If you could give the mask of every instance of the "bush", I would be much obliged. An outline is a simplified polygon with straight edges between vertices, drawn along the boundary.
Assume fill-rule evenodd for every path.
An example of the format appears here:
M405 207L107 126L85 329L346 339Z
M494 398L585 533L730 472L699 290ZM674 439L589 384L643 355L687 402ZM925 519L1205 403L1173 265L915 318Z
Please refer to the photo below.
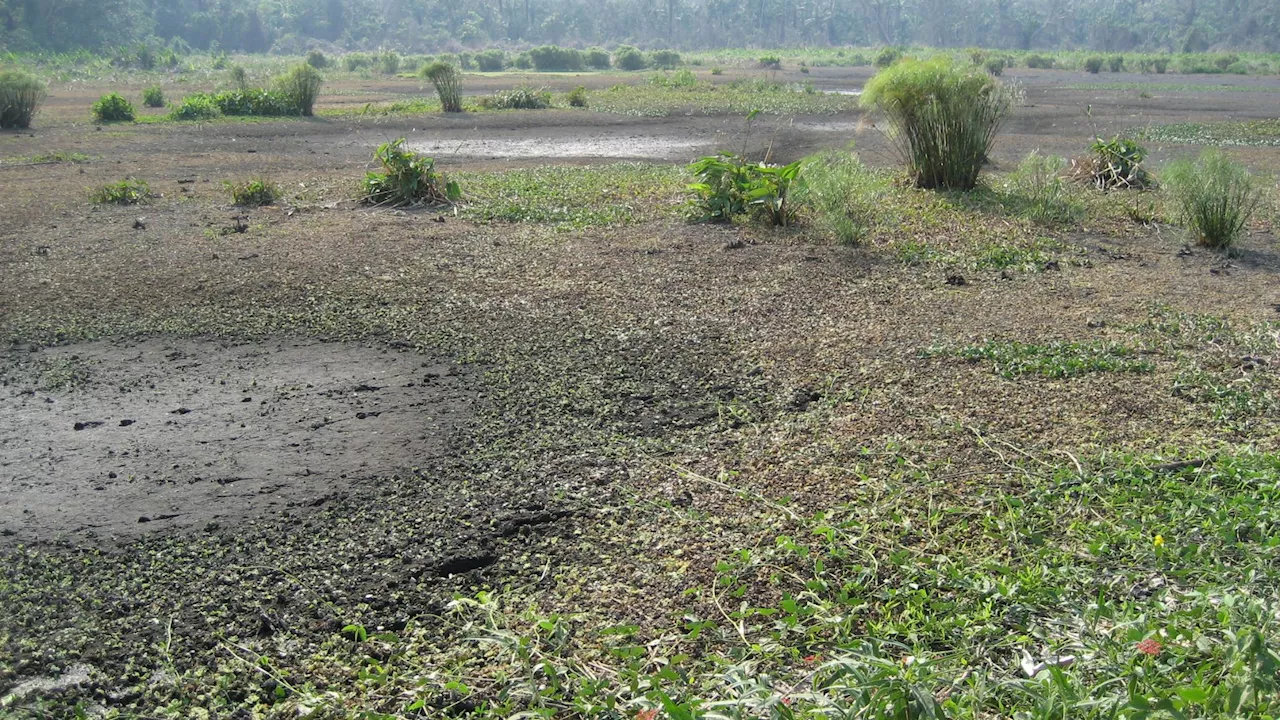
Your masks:
M759 58L758 63L761 68L775 70L782 70L782 61L778 56L770 55L766 55Z
M1160 57L1153 59L1152 64L1157 74L1165 74L1170 64L1170 59L1166 57Z
M1213 66L1217 68L1220 71L1227 71L1228 68L1234 64L1240 62L1239 56L1235 54L1217 55L1213 60Z
M1025 63L1028 68L1035 69L1052 69L1056 63L1052 57L1035 54L1030 54L1025 59Z
M471 53L463 51L457 54L458 66L461 70L474 70L474 57Z
M721 223L739 215L748 214L754 218L775 226L789 226L796 212L789 201L791 188L801 166L801 161L784 166L773 166L748 161L745 157L729 153L705 157L691 164L688 169L696 181L688 186L696 196L695 203L703 220Z
M93 192L90 198L93 203L100 204L134 205L145 201L150 195L148 183L141 180L130 180L126 179L112 184L106 185Z
M260 207L274 204L281 195L280 186L260 178L238 183L224 182L224 186L230 194L234 205L249 207Z
M1063 158L1055 156L1043 156L1034 151L1022 161L1017 170L1010 175L1008 186L1013 199L1022 207L1022 214L1038 222L1065 222L1075 217L1079 211L1079 206L1071 201L1062 174L1068 163Z
M805 74L810 74L810 68L806 65L802 64L799 68L800 73Z
M131 102L119 94L114 92L103 96L93 105L92 111L94 119L98 122L103 123L133 121L135 116L135 110Z
M34 76L21 70L0 70L0 129L28 129L40 105L47 96L46 85Z
M990 75L998 77L1001 76L1006 66L1004 58L1000 57L994 57L989 59L985 63L985 68Z
M608 70L611 66L611 62L609 54L605 51L599 48L590 48L585 52L584 59L586 65L590 68L598 70Z
M853 244L864 238L874 223L884 192L884 186L853 153L831 150L805 159L802 163L794 192L794 198L797 205L810 211L818 228L843 244Z
M1249 68L1244 62L1238 61L1233 63L1225 68L1224 72L1231 74L1244 75L1249 74Z
M295 66L286 74L277 79L278 92L288 99L301 115L310 117L313 113L313 108L323 83L323 78L319 71L304 62Z
M480 100L481 106L490 109L545 109L551 106L551 93L543 89L535 89L525 84L512 89L497 92L493 95Z
M367 173L362 184L364 193L362 201L368 204L399 206L424 204L435 205L450 204L461 197L459 186L434 170L434 160L404 149L404 137L395 141L378 146L373 157L382 165L382 172L372 171Z
M650 58L650 64L654 67L664 69L673 69L682 63L679 53L669 50L659 50L651 53Z
M144 90L142 96L143 102L146 107L155 108L159 108L165 106L165 100L162 88L159 86L152 86Z
M673 74L656 74L650 78L650 84L657 87L662 87L670 89L681 88L691 88L697 86L697 80L695 75L689 69L683 69Z
M1122 55L1117 55L1110 58L1109 57L1108 64L1110 72L1115 73L1124 71L1125 59Z
M586 90L584 86L577 86L566 95L566 101L570 107L579 107L584 108L588 106L588 99Z
M474 60L479 70L483 72L500 72L506 67L506 54L503 50L494 48L477 54L474 58Z
M885 68L889 67L902 58L902 53L898 48L886 47L881 50L877 55L874 61L875 67Z
M422 78L431 82L435 89L444 112L451 113L462 112L460 78L458 71L450 64L441 61L437 61L423 67L419 74Z
M1086 59L1084 65L1087 72L1094 74L1099 74L1104 65L1105 61L1103 57L1099 56L1091 56Z
M273 92L257 87L243 90L226 91L212 95L210 99L223 115L234 116L258 116L271 117L296 115L300 113L300 109L293 98L279 91Z
M584 66L583 56L578 50L570 48L563 48L553 45L546 45L529 50L529 56L535 69L540 72L553 71L581 71Z
M389 51L378 55L377 60L378 71L383 74L392 75L397 74L400 69L401 59L397 52Z
M1228 249L1244 233L1247 223L1263 202L1264 190L1256 178L1245 168L1216 148L1204 150L1195 162L1184 160L1175 161L1164 172L1164 182L1175 202L1179 218L1196 236L1200 244L1213 248Z
M862 100L864 107L877 107L886 114L896 134L895 138L918 187L968 190L976 186L979 173L988 156L996 134L1012 108L1015 95L1011 90L983 71L971 67L960 68L943 55L930 60L904 60L881 71L866 84Z
M363 69L370 68L374 62L368 55L361 53L350 53L342 57L342 64L345 71L354 72Z
M241 66L236 66L231 69L230 74L231 83L240 90L247 90L249 86L249 79L246 70Z
M528 52L526 51L517 55L513 62L514 67L518 69L527 70L533 68L533 62Z
M647 61L643 53L636 48L628 45L623 45L616 50L614 56L614 66L625 71L636 71L644 69L647 65Z
M1110 142L1097 137L1090 147L1092 156L1090 160L1092 180L1097 187L1104 190L1118 188L1143 189L1151 185L1150 176L1142 166L1147 154L1146 150L1135 141L1116 136Z
M723 74L723 69L717 66L710 69L710 74L714 76L719 76Z
M307 64L319 70L326 69L330 64L329 58L321 51L317 49L312 49L307 53L305 61Z
M212 119L220 116L221 112L211 96L204 93L195 93L184 98L181 104L172 108L169 114L170 119L184 121L192 121Z

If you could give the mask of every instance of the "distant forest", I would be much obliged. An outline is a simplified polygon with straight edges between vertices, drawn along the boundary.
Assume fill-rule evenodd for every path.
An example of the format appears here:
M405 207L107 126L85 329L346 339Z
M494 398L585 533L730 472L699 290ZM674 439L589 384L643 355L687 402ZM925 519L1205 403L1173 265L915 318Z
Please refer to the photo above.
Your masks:
M811 45L926 45L944 47L984 46L993 48L1197 52L1212 49L1280 51L1280 0L0 0L0 49L17 52L102 49L143 42L174 44L200 50L298 53L316 44L327 49L394 49L405 53L520 44L610 45L620 43L688 50L749 46L768 47Z

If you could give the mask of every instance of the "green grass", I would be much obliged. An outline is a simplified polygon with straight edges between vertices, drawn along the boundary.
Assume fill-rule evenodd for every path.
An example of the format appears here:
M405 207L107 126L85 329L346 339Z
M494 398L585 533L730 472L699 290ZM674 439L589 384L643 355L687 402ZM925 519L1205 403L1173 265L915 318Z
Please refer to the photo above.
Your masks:
M105 185L93 191L90 196L90 201L95 204L133 205L146 202L150 195L149 185L143 180L126 179L115 183Z
M59 163L82 164L92 162L94 158L86 154L66 151L54 151L28 156L22 156L7 158L0 162L0 165L49 164Z
M1151 126L1134 132L1138 138L1151 142L1163 142L1184 144L1218 146L1280 146L1280 120L1235 121L1211 123L1181 123Z
M1006 378L1013 378L1024 375L1035 375L1051 378L1069 378L1097 372L1124 372L1147 373L1155 369L1153 364L1140 358L1136 349L1112 343L1058 341L1041 344L993 341L982 344L950 349L936 347L925 352L928 357L947 356L955 357L971 362L989 362L997 373Z
M460 173L455 176L466 192L461 212L464 216L484 222L510 222L547 224L566 229L634 222L657 217L676 206L688 177L680 167L634 163L619 163L603 166L554 166L485 173Z

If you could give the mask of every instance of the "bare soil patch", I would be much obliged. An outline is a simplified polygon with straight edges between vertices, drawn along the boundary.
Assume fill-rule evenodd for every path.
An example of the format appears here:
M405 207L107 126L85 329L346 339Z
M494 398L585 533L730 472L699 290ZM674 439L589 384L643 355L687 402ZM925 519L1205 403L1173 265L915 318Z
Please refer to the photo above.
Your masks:
M348 344L283 340L262 344L229 345L199 340L150 340L138 343L98 342L10 354L0 359L1 395L7 410L0 419L0 534L23 541L61 538L115 540L165 530L236 525L265 514L299 514L319 506L356 481L414 467L441 453L448 433L468 414L471 394L459 368L412 353Z

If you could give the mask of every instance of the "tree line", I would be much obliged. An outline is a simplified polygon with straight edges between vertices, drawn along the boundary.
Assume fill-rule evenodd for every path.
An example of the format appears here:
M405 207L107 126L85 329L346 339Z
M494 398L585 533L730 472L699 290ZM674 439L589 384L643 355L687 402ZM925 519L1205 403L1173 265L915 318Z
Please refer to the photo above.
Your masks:
M143 42L160 43L201 50L299 52L317 44L344 49L390 48L405 52L434 52L497 45L537 44L604 45L620 43L690 50L748 46L767 47L810 45L927 45L943 47L981 46L990 48L1189 52L1217 49L1280 51L1280 15L1273 0L0 0L0 49L14 52L96 50Z

